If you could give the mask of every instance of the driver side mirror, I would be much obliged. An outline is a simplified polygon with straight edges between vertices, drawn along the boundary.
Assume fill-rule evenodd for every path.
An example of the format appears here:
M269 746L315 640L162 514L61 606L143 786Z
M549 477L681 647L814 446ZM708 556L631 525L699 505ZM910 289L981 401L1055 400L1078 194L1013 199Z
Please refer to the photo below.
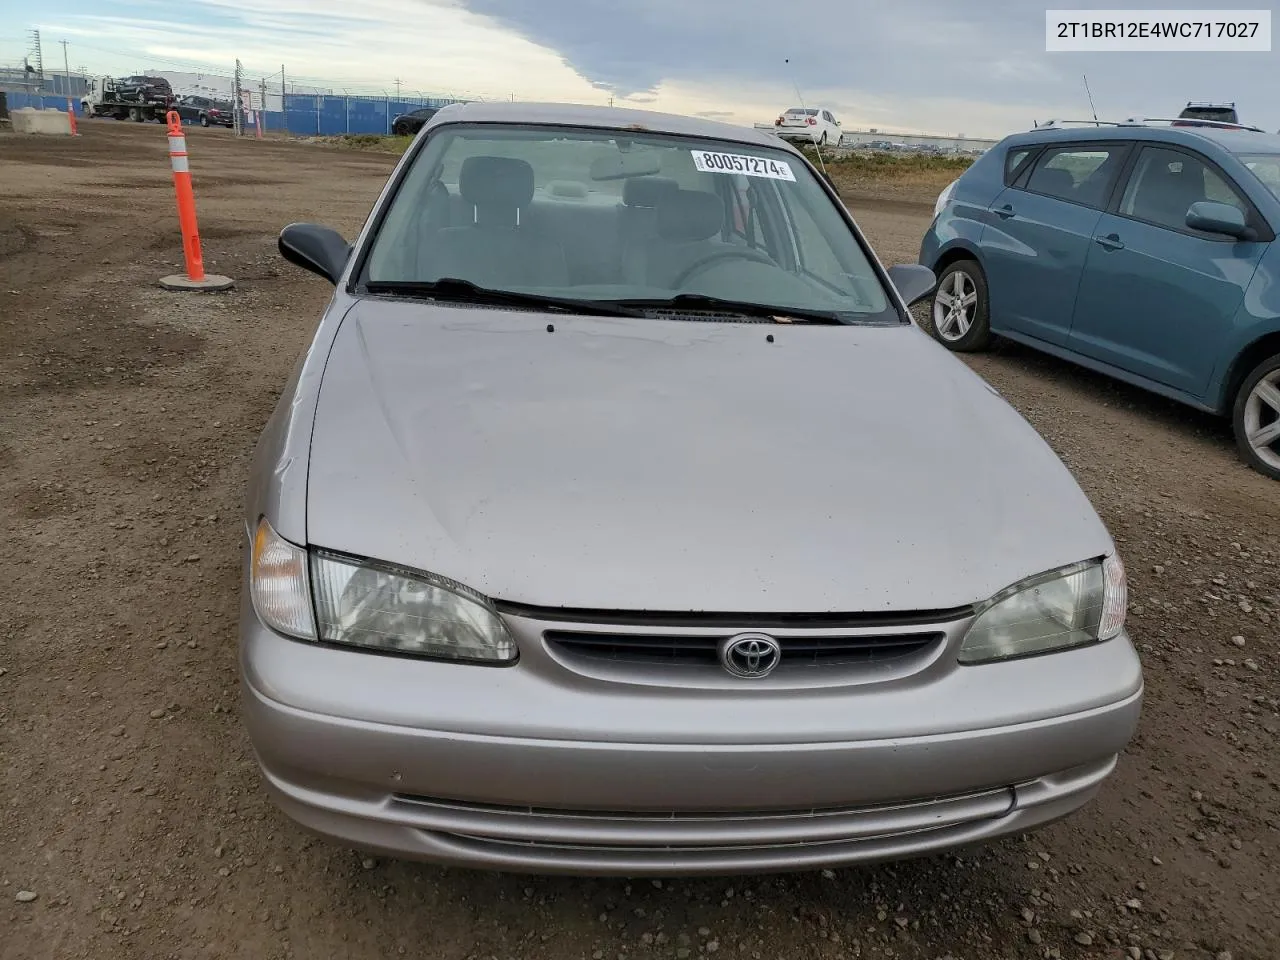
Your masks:
M331 228L309 223L293 223L284 228L278 237L278 250L285 259L294 264L323 277L336 285L351 253L351 246L341 235Z
M888 268L887 272L890 280L908 307L918 303L932 293L936 286L937 278L932 270L920 264L896 264Z
M1214 201L1198 201L1189 207L1185 221L1188 228L1202 231L1226 235L1242 240L1251 238L1252 231L1248 226L1243 212L1233 205Z

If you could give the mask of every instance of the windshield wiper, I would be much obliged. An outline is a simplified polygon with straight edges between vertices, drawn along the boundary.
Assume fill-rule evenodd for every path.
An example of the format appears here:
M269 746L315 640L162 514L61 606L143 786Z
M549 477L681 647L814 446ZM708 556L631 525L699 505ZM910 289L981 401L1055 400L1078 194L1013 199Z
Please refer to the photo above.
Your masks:
M579 314L636 317L645 317L644 312L615 302L573 299L482 287L466 280L450 277L432 281L370 281L363 286L368 293L410 297L424 297L441 300L559 310Z
M616 302L630 308L654 310L663 309L714 310L772 319L780 323L799 322L833 324L846 324L839 312L754 303L698 294L684 293L668 299L630 299Z

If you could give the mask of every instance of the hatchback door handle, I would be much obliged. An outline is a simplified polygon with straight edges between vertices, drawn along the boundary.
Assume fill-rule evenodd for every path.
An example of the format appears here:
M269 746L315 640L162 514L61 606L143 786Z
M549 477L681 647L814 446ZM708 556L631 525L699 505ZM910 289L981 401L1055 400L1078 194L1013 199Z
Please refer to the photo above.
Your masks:
M997 208L994 212L1003 219L1008 219L1015 216L1015 210L1011 205L1007 204L1000 208Z
M1113 233L1106 236L1099 236L1094 238L1096 243L1108 250L1114 250L1123 249L1125 245L1120 239L1117 234Z

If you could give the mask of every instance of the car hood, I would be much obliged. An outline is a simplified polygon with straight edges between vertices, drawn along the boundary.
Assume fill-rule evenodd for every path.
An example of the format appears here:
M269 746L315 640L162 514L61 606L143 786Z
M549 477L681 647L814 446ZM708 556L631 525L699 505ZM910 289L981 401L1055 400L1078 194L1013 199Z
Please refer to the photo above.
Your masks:
M1029 425L976 375L915 327L799 326L598 318L363 299L347 314L334 342L320 387L308 474L307 537L312 545L432 571L507 602L595 609L742 612L847 612L933 610L971 604L1029 575L1106 553L1112 540L1068 471Z

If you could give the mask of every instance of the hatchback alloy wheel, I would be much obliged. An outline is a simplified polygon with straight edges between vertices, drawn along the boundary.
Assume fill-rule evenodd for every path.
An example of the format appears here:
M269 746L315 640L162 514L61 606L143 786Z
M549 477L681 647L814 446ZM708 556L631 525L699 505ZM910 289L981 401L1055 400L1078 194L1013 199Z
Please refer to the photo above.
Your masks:
M941 272L933 300L931 317L933 335L948 349L960 352L980 351L986 348L991 340L985 275L977 262L967 259L954 262Z
M948 279L947 289L939 289L935 296L933 310L934 325L940 337L949 342L958 342L969 332L973 324L978 304L978 293L973 279L963 270L955 270Z
M1254 385L1245 399L1242 422L1243 434L1252 452L1261 462L1275 471L1280 472L1280 366L1263 375Z

